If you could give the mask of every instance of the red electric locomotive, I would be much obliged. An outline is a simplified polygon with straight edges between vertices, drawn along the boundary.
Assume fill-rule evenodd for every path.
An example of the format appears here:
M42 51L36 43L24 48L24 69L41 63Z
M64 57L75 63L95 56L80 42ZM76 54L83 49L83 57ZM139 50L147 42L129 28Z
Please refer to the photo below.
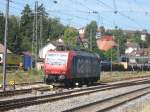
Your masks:
M66 85L75 84L86 84L90 83L95 82L100 79L100 58L97 54L84 51L48 51L45 58L44 67L45 78L45 82L49 84L50 83L63 83Z

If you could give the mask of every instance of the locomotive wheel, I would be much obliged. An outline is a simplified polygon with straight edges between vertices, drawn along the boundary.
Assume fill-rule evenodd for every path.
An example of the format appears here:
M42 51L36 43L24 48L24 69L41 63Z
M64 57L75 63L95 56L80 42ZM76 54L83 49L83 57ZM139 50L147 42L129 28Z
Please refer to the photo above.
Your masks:
M67 79L64 83L65 87L68 88L74 87L73 86L73 82L68 80Z
M44 77L44 81L46 84L50 84L50 80L49 82L48 78Z

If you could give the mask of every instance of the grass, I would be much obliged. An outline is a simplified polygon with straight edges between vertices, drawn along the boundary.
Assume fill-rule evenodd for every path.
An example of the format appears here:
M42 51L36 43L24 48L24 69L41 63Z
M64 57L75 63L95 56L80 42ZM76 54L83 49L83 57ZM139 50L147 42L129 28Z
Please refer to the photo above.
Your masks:
M43 76L44 76L42 72L43 71L33 70L26 71L18 70L12 70L10 71L9 71L6 73L7 77L7 83L8 85L10 81L15 81L15 83L28 83L40 81L43 81ZM0 84L2 84L3 76L2 71L0 74Z
M24 71L20 70L16 70L8 71L7 76L7 83L8 85L10 81L15 81L15 83L30 83L34 82L43 81L44 75L42 71L40 71L33 69L34 70ZM109 82L128 79L134 78L136 77L136 78L149 76L150 78L150 72L144 72L146 71L140 72L134 72L130 71L132 72L111 72L113 73L107 72L101 72L101 77L100 82ZM0 73L0 84L2 84L3 79L3 75L1 71Z
M100 82L109 82L123 80L135 78L146 77L150 77L150 72L148 71L139 72L135 71L125 72L116 72L118 71L114 72L110 73L112 72L101 72L101 77Z

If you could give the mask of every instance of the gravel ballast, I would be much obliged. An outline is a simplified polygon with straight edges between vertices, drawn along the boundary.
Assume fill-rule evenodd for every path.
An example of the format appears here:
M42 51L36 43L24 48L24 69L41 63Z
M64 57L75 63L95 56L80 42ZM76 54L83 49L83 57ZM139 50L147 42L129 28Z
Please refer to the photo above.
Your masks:
M98 93L93 93L86 95L73 98L70 98L66 99L53 102L49 103L42 104L38 105L30 106L18 109L8 111L11 112L28 112L26 111L31 112L60 112L64 110L79 106L81 105L88 104L88 103L100 100L111 97L115 95L118 95L126 92L135 90L141 88L149 86L149 84L142 84L144 85L139 85L127 87L116 89L106 91L96 92Z
M146 95L140 98L134 100L130 102L127 102L127 103L112 110L108 111L109 112L150 112L150 94Z

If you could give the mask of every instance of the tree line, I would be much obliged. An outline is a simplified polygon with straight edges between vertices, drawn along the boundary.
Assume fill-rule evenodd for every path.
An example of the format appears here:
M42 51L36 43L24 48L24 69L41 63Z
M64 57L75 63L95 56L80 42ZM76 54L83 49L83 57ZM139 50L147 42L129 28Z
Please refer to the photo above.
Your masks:
M58 39L63 37L65 44L73 47L77 47L77 44L76 44L78 36L79 36L78 31L77 29L72 27L63 25L60 21L59 18L50 18L43 5L43 4L39 5L37 9L38 14L37 15L37 29L36 28L35 17L35 11L31 10L30 6L27 3L21 13L20 17L13 15L9 16L9 22L8 29L9 27L8 34L8 38L7 42L8 48L9 49L14 53L19 53L25 51L33 52L32 51L32 44L35 43L35 30L38 30L37 31L38 43L39 48L43 46L49 42L49 41ZM140 41L141 34L140 30L133 33L126 33L121 29L117 28L117 27L112 30L105 30L104 26L102 26L98 28L96 21L91 21L90 23L85 26L85 38L87 38L89 46L90 45L92 45L90 49L91 50L100 54L100 56L105 58L109 58L111 54L112 51L113 53L114 60L116 58L117 50L118 49L114 49L111 51L103 52L98 49L96 43L96 35L97 29L101 29L101 34L104 35L112 35L114 36L114 40L117 44L119 39L119 44L120 54L124 54L125 47L125 43L129 40L129 41L138 43L139 45L143 45L146 47L150 47L150 36L148 33L147 36L147 41L145 42ZM0 14L0 43L3 43L4 39L5 20L5 16L1 11Z
M24 8L21 13L21 17L16 16L14 15L10 15L8 21L9 22L8 27L8 37L7 41L8 49L10 49L12 52L17 53L24 51L30 51L31 53L32 47L32 42L35 42L35 29L36 25L34 18L35 20L35 12L32 10L31 9L29 5L27 4ZM60 22L58 18L50 18L48 17L48 13L46 12L44 7L42 3L37 9L38 14L37 19L37 29L38 45L43 44L41 45L45 45L47 43L48 39L53 40L53 39L61 37L64 33L64 31L66 27L62 24ZM4 34L5 24L5 17L3 13L1 11L0 13L0 42L3 43Z

